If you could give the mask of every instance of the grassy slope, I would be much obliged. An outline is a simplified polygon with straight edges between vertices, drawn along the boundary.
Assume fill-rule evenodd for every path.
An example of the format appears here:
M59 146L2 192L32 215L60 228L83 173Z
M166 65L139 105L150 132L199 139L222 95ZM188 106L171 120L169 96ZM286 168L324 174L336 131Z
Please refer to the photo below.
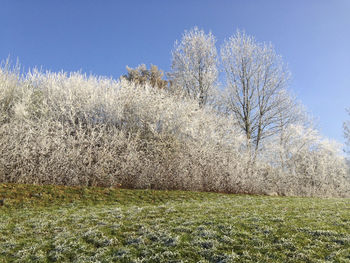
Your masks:
M21 262L158 262L344 262L350 262L350 199L327 199L305 198L249 196L173 191L155 191L91 188L74 188L51 186L35 186L0 184L0 199L6 197L5 206L0 207L0 262L16 261Z

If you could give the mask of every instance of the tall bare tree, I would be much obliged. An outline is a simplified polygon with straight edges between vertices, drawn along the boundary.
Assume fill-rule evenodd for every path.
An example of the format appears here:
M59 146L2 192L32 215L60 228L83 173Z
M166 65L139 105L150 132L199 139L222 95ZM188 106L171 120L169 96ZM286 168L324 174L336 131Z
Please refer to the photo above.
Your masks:
M185 31L180 42L176 41L174 50L172 52L172 71L169 75L173 88L177 90L182 90L186 96L198 100L200 106L207 104L211 97L215 88L218 75L217 64L217 51L215 45L216 39L211 33L207 34L202 30L201 31L196 27L189 31Z
M291 98L286 88L290 74L284 65L279 55L277 55L271 44L258 43L253 37L249 36L243 32L237 31L237 33L226 41L221 49L221 55L223 68L226 75L226 87L223 98L224 110L235 117L245 134L250 148L255 156L260 147L261 141L279 132L294 119Z

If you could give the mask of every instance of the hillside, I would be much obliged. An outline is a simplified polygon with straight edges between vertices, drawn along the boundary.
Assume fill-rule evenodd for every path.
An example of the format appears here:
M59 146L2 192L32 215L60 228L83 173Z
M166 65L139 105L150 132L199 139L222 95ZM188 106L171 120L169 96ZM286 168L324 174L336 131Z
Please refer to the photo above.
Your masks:
M274 197L176 191L132 190L105 188L89 188L0 184L0 199L5 199L5 204L0 207L0 262L173 262L336 262L348 262L350 258L350 199L329 199L286 197Z

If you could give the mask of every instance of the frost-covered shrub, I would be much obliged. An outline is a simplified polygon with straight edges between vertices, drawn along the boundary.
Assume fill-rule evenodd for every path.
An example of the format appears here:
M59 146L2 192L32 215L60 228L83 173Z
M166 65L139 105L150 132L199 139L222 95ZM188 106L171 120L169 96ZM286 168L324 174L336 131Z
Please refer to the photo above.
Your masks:
M315 149L308 151L303 150L295 154L288 162L288 167L290 170L291 182L300 187L294 191L294 195L313 196L349 196L349 178L345 158L338 153L339 151L338 146L328 140L318 141Z
M279 194L309 196L350 196L350 180L345 158L341 153L341 145L336 142L325 139L314 129L310 128L306 128L300 125L290 125L284 134L283 138L272 138L270 143L267 144L262 155L265 162L270 165L270 169L267 173L267 180L271 180L271 185Z
M0 182L6 182L94 186L119 186L131 188L176 189L241 193L272 193L296 195L317 195L321 196L344 195L349 194L349 179L344 161L333 146L299 127L289 127L284 144L278 144L278 140L272 138L270 143L265 144L263 150L256 161L252 162L243 136L232 116L222 115L209 106L200 106L194 99L178 97L163 90L153 88L147 85L137 86L129 82L84 75L80 73L42 73L35 70L21 77L16 71L12 71L7 67L2 67L0 73Z
M3 107L1 114L7 118L0 126L0 181L43 184L86 185L98 185L113 186L121 184L126 187L165 189L180 189L230 191L237 191L236 186L237 178L242 177L245 154L239 151L242 144L242 136L236 131L234 122L216 113L210 108L200 108L194 100L177 98L164 91L147 86L135 86L127 82L89 76L78 73L41 73L37 71L30 72L22 79L2 69L1 74L1 93L7 94L9 89L16 89L16 99L12 99L11 113Z
M12 69L7 61L1 65L0 70L0 114L1 112L0 119L0 124L8 123L14 114L14 106L22 96L22 92L20 84L20 77L18 71L16 67Z

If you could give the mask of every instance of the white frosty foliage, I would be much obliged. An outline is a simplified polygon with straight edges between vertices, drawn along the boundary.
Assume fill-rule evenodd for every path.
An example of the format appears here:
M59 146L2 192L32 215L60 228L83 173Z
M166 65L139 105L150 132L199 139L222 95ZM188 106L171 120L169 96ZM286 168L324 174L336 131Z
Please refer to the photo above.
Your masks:
M235 129L236 125L232 120L219 115L209 108L200 108L197 102L190 98L180 99L160 90L147 86L134 86L128 82L83 75L79 73L54 73L48 72L44 74L34 70L26 75L22 81L10 72L1 71L1 79L6 79L1 86L1 92L7 94L9 89L15 90L2 106L2 119L0 127L0 181L44 184L49 183L72 185L122 185L129 187L172 189L187 189L229 191L236 189L234 182L244 169L244 153L239 153L242 143L242 135ZM12 79L9 85L7 79Z
M315 130L309 129L302 125L285 122L280 132L267 137L257 156L256 162L252 164L250 151L246 146L246 134L242 134L238 121L230 115L222 115L208 105L202 106L196 98L175 96L167 91L154 88L148 85L140 86L129 82L84 75L80 73L42 73L35 70L20 78L17 72L3 66L0 71L0 182L9 182L43 184L118 186L137 188L200 190L240 193L272 193L298 195L315 195L324 196L349 194L349 179L344 159L337 151L333 143L323 140Z
M285 132L284 136L283 144L280 144L278 138L273 138L264 150L265 156L265 160L280 171L274 180L278 184L278 188L281 193L296 195L316 195L325 196L338 194L343 196L349 194L349 177L347 170L345 159L341 154L341 144L324 138L315 130L311 128L306 128L300 125L289 125Z
M180 42L176 42L174 50L172 52L172 70L170 77L173 85L172 89L181 90L187 96L198 101L200 105L204 105L210 102L215 92L217 77L218 77L217 62L217 53L215 45L216 39L211 33L207 34L196 27L191 30L185 32Z

